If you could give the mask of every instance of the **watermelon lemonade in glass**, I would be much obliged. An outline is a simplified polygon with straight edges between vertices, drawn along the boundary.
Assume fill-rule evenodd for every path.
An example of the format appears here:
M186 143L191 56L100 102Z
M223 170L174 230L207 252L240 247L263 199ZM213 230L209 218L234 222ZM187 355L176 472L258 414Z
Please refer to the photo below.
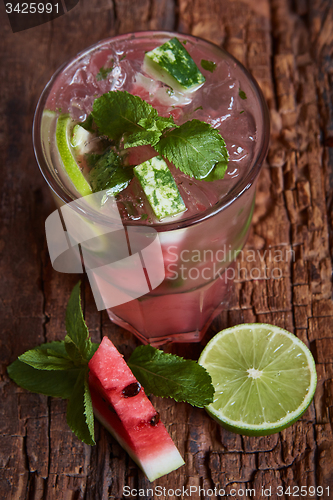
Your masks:
M158 286L153 286L154 270L141 261L135 265L142 266L149 285L148 293L106 308L111 320L132 332L144 342L157 346L167 342L192 342L201 340L210 323L222 308L228 294L234 260L246 241L254 207L256 181L268 147L269 123L266 105L258 85L240 63L222 49L206 41L187 35L165 32L140 32L107 39L87 49L57 71L44 90L37 107L34 124L34 143L37 162L60 207L69 203L95 232L95 242L90 253L96 267L107 264L108 255L115 251L121 261L121 247L112 236L106 234L115 206L120 215L122 227L128 232L143 228L157 232L164 268ZM94 283L104 297L109 287L115 287L120 297L135 288L134 269L121 267L110 277L100 275ZM99 204L80 203L94 193L102 193Z

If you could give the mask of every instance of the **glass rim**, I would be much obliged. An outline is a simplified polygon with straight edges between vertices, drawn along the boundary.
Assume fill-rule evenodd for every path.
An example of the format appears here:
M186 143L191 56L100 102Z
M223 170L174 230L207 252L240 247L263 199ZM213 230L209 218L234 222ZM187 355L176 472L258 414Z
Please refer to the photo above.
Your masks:
M110 221L95 210L85 210L79 204L75 207L73 203L77 198L71 196L64 190L61 182L51 173L43 152L40 129L42 116L46 102L55 80L65 68L84 55L96 49L101 45L110 41L118 41L135 37L168 36L172 38L176 36L183 36L196 42L200 42L213 47L223 53L236 64L248 80L257 100L263 125L257 152L252 160L251 165L246 172L222 198L213 206L200 213L178 220L163 222L156 222L148 225L158 230L167 231L187 227L205 220L224 210L234 202L253 185L260 171L268 150L270 134L270 124L269 113L264 96L256 80L240 61L224 49L212 42L199 37L184 33L159 30L145 30L117 35L103 39L79 52L60 66L54 73L45 86L39 98L34 115L32 130L33 147L38 166L46 182L55 195L65 204L69 203L82 215L107 225ZM127 220L121 221L125 226L142 225L137 221Z

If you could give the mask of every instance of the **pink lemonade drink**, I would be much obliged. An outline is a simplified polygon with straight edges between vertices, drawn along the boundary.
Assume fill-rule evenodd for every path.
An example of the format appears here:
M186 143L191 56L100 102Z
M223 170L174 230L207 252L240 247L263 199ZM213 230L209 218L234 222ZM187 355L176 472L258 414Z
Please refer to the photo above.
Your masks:
M106 309L112 321L135 334L142 342L158 345L168 342L189 342L200 341L211 322L226 302L234 260L246 241L253 213L256 181L268 148L269 122L266 105L258 85L240 63L219 47L193 36L164 32L140 32L107 39L87 49L59 69L45 88L37 107L34 125L34 146L39 166L59 205L76 203L80 196L106 188L114 195L123 226L128 229L142 227L152 228L157 231L164 262L164 277L156 288L150 287L147 294ZM112 132L133 106L142 105L146 114L146 102L156 110L153 115L146 116L121 136ZM93 171L100 173L105 151L112 151L114 179L120 171L121 181L98 185L100 176L93 175ZM78 181L71 177L59 130L62 119L70 133L71 162L77 163L81 177ZM112 201L105 196L99 210L84 209L86 219L91 225L100 216L107 227ZM110 123L105 121L105 109L96 105L107 95L118 99L119 123L113 111ZM163 163L163 178L158 187L148 184L149 168L157 168L156 157ZM192 65L189 80L182 80L182 68L174 53L186 48L185 65ZM113 277L120 293L132 284L128 271ZM104 261L113 239L101 237L97 240L103 249L95 252L96 264L102 252ZM161 62L164 56L172 62L171 77ZM215 159L211 139L222 145ZM102 290L104 285L102 277L96 284ZM193 127L197 142L189 135ZM208 134L210 139L199 133L199 129ZM207 170L201 168L198 155ZM127 93L140 99L133 99Z

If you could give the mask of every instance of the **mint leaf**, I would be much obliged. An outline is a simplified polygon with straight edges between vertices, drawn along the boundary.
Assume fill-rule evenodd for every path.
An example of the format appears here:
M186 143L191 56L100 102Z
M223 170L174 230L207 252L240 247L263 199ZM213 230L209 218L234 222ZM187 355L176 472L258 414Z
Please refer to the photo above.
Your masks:
M131 134L127 137L125 133L124 148L135 147L145 145L155 146L159 140L161 136L164 129L172 127L176 127L172 116L168 117L160 117L150 116L147 118L141 118L138 123L144 130L139 131Z
M85 156L85 157L87 164L91 169L94 168L94 167L98 161L103 155L100 153L87 153Z
M132 354L128 362L128 364L134 375L144 387L146 393L151 393L157 396L164 397L171 397L178 401L185 401L194 406L203 407L208 405L213 401L214 389L210 376L206 370L195 361L182 358L171 354L167 354L160 350L156 349L149 345L137 347Z
M113 63L114 61L112 59L112 66L107 68L101 67L99 71L96 76L96 80L99 81L106 79L109 73L112 71L113 67Z
M159 116L156 118L152 118L151 116L148 118L143 118L139 120L139 125L143 127L145 130L150 131L161 131L161 133L164 129L172 127L176 127L176 125L172 116L172 115L169 117L163 117Z
M145 128L138 124L141 119L158 120L158 113L151 105L144 101L139 96L134 96L125 91L111 91L94 100L93 107L92 116L99 129L100 133L116 141L120 140L124 134L128 135L135 132L141 132Z
M180 170L186 174L197 179L202 179L206 177L218 162L228 162L228 154L224 140L217 130L213 128L209 124L194 119L173 130L167 130L155 148L160 154L164 156Z
M65 338L65 346L68 356L77 364L86 364L90 358L90 353L92 345L88 329L84 320L81 304L80 293L80 281L74 287L67 305L66 312L66 326L67 334Z
M91 171L90 170L89 177L93 192L98 192L104 190L108 190L108 194L112 194L115 196L128 186L133 176L133 169L128 167L126 168L123 167L121 158L112 150L110 149L102 155L100 155Z
M65 349L65 356L55 350L49 349L44 345L27 351L25 353L18 357L20 361L36 369L41 370L66 370L71 369L76 367L73 362L68 356Z
M213 181L223 179L226 171L228 167L228 164L225 160L224 162L220 162L216 164L216 165L213 169L209 174L209 175L202 180L206 181Z
M107 195L113 194L112 195L116 196L129 185L134 175L132 168L128 168L124 169L124 168L119 167L115 169L106 185L105 189L107 189Z
M205 70L210 71L212 74L216 68L216 63L212 61L206 60L202 59L204 60L201 60L201 67Z
M38 393L53 397L57 397L67 399L71 396L75 384L80 371L78 368L69 370L55 371L43 371L34 368L18 360L17 360L7 367L8 374L15 383L21 387L34 393Z
M75 343L68 334L67 336L66 334L64 341L65 347L68 355L76 367L82 367L87 364L87 362L78 349L76 344Z
M94 434L94 422L92 405L88 382L88 367L85 369L81 369L76 381L73 391L69 399L67 407L67 423L76 436L85 443L89 445L95 445Z
M90 360L97 350L100 344L101 343L92 343L91 349L89 357L89 362Z
M162 132L158 130L140 130L140 131L133 133L128 136L125 135L124 140L124 148L138 147L144 145L150 145L154 146L159 140L162 134Z
M101 133L118 142L123 139L123 145L125 149L144 145L152 145L160 155L165 157L186 174L197 179L205 179L219 162L227 163L228 159L228 154L225 143L219 132L208 124L197 120L189 121L178 127L174 122L173 117L159 117L157 110L137 96L132 95L124 91L112 91L94 100L92 115ZM110 188L114 189L116 194L126 187L127 177L117 172L121 177L118 182L117 175L111 183ZM216 173L217 178L221 178L222 171L220 168ZM106 181L101 184L105 185Z
M87 155L87 159L88 163L92 168L90 172L90 179L94 184L97 191L102 189L98 189L105 185L105 181L104 177L108 178L108 169L112 168L113 170L117 167L122 165L122 161L119 155L112 149L109 149L102 154L90 153L92 154ZM100 181L99 176L101 175L102 179ZM106 170L107 175L103 174Z
M174 122L174 120L172 115L171 115L168 117L159 116L159 117L156 121L156 125L159 130L163 131L168 128L171 128L178 127Z

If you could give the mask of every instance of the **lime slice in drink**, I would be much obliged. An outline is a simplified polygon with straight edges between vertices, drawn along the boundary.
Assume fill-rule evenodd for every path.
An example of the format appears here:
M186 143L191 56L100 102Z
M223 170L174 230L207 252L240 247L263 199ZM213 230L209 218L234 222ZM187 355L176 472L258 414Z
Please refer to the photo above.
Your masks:
M41 129L41 141L43 145L44 155L45 153L46 159L48 164L52 164L52 158L50 149L50 145L54 136L56 127L57 117L57 113L54 111L45 108L42 115L40 131Z
M63 114L58 117L56 128L56 140L57 146L64 168L79 194L83 196L93 193L89 183L85 178L80 168L75 159L71 143L71 139L73 128L73 122L68 114Z
M295 336L282 328L266 324L255 323L239 325L222 331L212 338L202 352L198 362L210 373L215 390L214 402L206 408L209 414L223 426L236 433L248 435L266 435L281 431L299 419L309 406L315 391L317 379L314 359L306 345Z

